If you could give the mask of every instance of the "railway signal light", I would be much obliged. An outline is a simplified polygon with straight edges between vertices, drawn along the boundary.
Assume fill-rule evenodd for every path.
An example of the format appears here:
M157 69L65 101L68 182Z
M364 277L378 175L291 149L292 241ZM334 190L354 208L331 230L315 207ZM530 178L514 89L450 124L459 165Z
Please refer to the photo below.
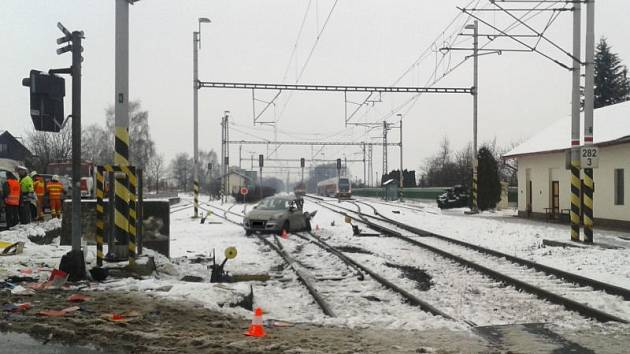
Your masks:
M59 132L63 126L64 118L64 108L63 99L65 95L65 80L61 77L36 70L31 70L29 78L23 78L22 85L30 88L30 113L35 129L39 131L55 132Z
M300 164L301 168L304 168L305 166L305 158L301 158L300 160Z
M339 157L336 162L337 164L337 170L341 170L342 166L341 164L341 160Z
M264 156L265 155L261 154L259 156L259 167L263 167L264 165Z

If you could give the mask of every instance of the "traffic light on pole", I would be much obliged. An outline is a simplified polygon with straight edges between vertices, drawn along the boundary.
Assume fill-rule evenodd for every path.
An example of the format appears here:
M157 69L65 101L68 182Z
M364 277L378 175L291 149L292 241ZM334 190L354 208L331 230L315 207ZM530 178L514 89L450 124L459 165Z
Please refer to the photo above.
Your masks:
M65 95L65 80L59 76L31 69L29 78L23 78L22 85L30 88L30 113L35 129L39 131L54 132L59 132L63 126L64 118L64 108L63 99Z

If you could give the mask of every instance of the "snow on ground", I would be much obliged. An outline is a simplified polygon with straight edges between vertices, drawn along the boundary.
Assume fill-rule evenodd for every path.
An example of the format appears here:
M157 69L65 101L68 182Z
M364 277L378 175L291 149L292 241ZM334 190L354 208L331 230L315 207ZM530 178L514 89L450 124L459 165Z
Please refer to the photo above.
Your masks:
M192 208L187 211L177 212L171 215L171 250L173 258L191 256L198 254L208 255L214 247L221 261L224 247L235 246L238 250L238 256L233 260L228 261L226 269L232 273L247 274L269 273L273 278L266 282L253 282L254 306L262 307L268 317L293 322L309 322L330 325L354 327L363 327L374 325L384 328L407 329L449 328L461 330L462 325L429 314L407 305L397 296L379 286L368 286L364 289L358 288L335 288L335 298L347 299L346 308L339 309L348 315L337 318L329 318L322 313L305 287L300 284L292 270L284 264L282 258L255 237L246 237L241 227L227 222L216 215L217 210L213 208L213 215L203 224L191 220ZM189 289L194 293L186 297L200 301L212 308L214 299L193 294L207 288L218 287L224 288L243 287L242 283L214 285L206 283L196 289ZM371 295L386 300L387 295L395 298L385 308L384 312L377 313L368 309L369 303L365 297ZM320 216L316 216L313 227L337 229L318 222ZM211 204L224 209L231 207L229 203L222 205L218 202L211 202ZM176 297L175 287L163 296ZM242 207L238 206L230 209L237 213L242 211ZM337 225L344 226L342 217L337 219ZM203 270L198 270L192 275L199 275ZM237 218L230 214L230 219L236 220ZM341 307L345 304L335 304ZM316 287L323 285L316 283ZM323 208L318 208L320 213Z
M475 215L464 215L464 209L441 210L435 207L420 204L421 210L415 210L379 203L375 199L362 198L358 200L370 201L385 216L438 234L486 247L543 264L630 289L630 242L618 236L630 237L628 233L595 229L594 234L595 246L587 246L569 242L569 225L549 223L513 217L515 211L485 212ZM542 245L543 239L566 242L580 247L550 247ZM395 214L394 210L401 212Z
M55 242L50 245L39 245L32 242L27 238L30 236L44 236L46 232L61 227L61 219L51 219L49 221L24 225L17 225L10 229L0 232L0 241L11 242L11 243L21 241L25 244L22 254L5 256L0 257L0 280L10 276L22 276L26 275L42 279L47 278L51 270L58 266L61 256L69 251L70 247L60 246Z
M218 210L204 207L213 211L204 224L192 218L191 197L184 196L171 215L171 261L147 248L145 254L154 256L159 270L155 277L111 279L96 286L92 285L92 290L144 291L161 297L195 301L211 309L249 318L252 313L235 305L250 293L250 283L254 293L254 305L264 308L267 318L289 321L353 327L372 326L397 329L426 329L445 328L461 330L465 325L428 314L406 304L393 293L365 282L360 286L336 287L328 282L326 290L335 289L334 298L346 301L335 305L344 316L335 319L327 318L316 305L305 287L298 282L294 273L275 252L254 237L246 237L242 228L217 216ZM524 315L522 320L548 322L582 327L596 324L526 294L514 295L513 289L487 286L474 275L465 276L466 272L451 273L447 265L436 264L435 258L387 238L355 238L342 216L307 201L305 211L319 210L312 223L313 229L336 245L354 245L370 251L375 255L345 253L350 257L365 263L375 271L460 320L472 320L480 324L493 324L519 322L513 317L520 312ZM384 204L374 204L385 215L421 228L563 269L630 288L628 249L540 247L542 238L564 241L568 236L568 227L512 218L508 213L465 216L458 210L443 212L429 204L409 203L413 210ZM43 235L45 231L60 227L59 220L17 227L0 233L0 240L10 242L25 241L24 254L0 258L0 277L23 275L24 270L33 270L32 276L42 280L48 277L50 270L57 267L62 255L69 251L69 246L34 244L27 239L28 235ZM232 274L270 274L270 281L210 284L209 262L194 262L209 258L215 250L218 262L224 261L224 249L231 246L238 248L237 258L228 261L225 270ZM387 266L386 262L423 268L437 267L434 287L426 291L417 290L413 281L401 277L401 271ZM596 230L595 239L618 245L627 244L615 233ZM86 259L89 269L95 265L95 247L89 245ZM370 308L374 299L387 299L379 314ZM199 276L203 282L182 281L183 276ZM232 205L213 201L212 205L225 209ZM243 209L238 205L231 210L239 214ZM310 256L318 257L322 254L313 250ZM238 217L231 215L230 219L237 221ZM442 275L438 267L444 267Z
M585 318L560 306L539 299L532 295L494 281L476 272L464 268L453 262L444 259L434 254L400 240L388 237L354 237L351 228L343 222L343 216L324 208L320 208L316 219L327 224L335 221L335 226L325 228L316 233L323 237L333 246L351 245L369 251L374 254L346 253L352 258L368 266L369 268L439 309L460 321L471 321L479 325L497 325L517 323L551 323L570 328L587 328L600 325L593 321ZM430 289L422 291L416 289L414 282L386 263L411 266L424 270L432 277ZM316 204L307 202L306 208Z

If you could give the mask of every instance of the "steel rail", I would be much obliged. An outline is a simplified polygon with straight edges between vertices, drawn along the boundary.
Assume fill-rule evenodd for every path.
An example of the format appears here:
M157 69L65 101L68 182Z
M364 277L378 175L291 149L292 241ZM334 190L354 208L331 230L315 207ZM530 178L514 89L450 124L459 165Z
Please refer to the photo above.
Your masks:
M333 249L339 253L340 257L344 259L372 277L375 280L385 287L403 296L410 304L418 307L422 310L454 321L456 320L452 317L424 301L379 275L370 269L363 265L346 256L336 249L311 232L308 233L331 249ZM473 328L477 325L471 321L463 320Z
M277 236L273 236L276 237L277 246L270 241L266 238L261 235L257 234L255 235L259 239L269 247L278 253L283 259L291 268L297 276L299 281L305 286L310 294L318 305L327 316L332 317L336 317L336 314L332 310L328 304L321 296L317 291L313 285L308 279L307 275L300 269L295 265L295 261L286 253L279 242L277 242Z
M416 246L429 250L446 258L457 262L464 266L474 269L494 279L511 285L520 290L526 291L550 302L563 306L568 309L579 313L586 317L593 318L601 322L613 321L623 323L630 323L626 320L567 298L530 284L468 260L435 247L431 246L409 237L405 236L398 232L381 225L373 223L366 218L358 219L342 211L333 209L337 208L351 212L361 216L370 216L347 208L335 205L331 207L322 204L332 204L322 201L317 203L330 210L349 217L365 224L369 227L390 236L398 238ZM435 233L422 233L422 236L435 236Z
M373 206L360 201L357 202L370 206L374 211L375 215L379 216L386 221L400 228L421 236L430 236L465 247L473 249L478 252L488 254L500 258L504 258L509 261L515 263L534 269L583 286L589 286L596 290L600 290L612 295L622 296L625 300L630 300L630 289L628 289L565 271L538 263L508 254L448 237L423 230L397 221L387 217L378 212Z
M338 257L348 268L353 269L356 273L358 280L364 281L365 277L360 268L355 265L351 262L339 251L333 247L329 245L316 236L310 231L306 231L315 239L311 239L299 233L293 233L291 234L297 236L300 238L315 245L328 252Z
M278 253L281 257L291 268L295 273L300 281L304 284L310 294L318 305L327 316L332 317L337 317L334 313L312 285L305 274L301 270L295 266L295 262L282 248L280 244L277 246L265 238L258 234L256 234L257 238L261 240L265 244ZM226 209L221 208L204 202L200 204L203 204L225 212L223 216L216 214L218 216L236 225L242 226L242 223L238 223L228 218L226 214L230 213L239 216L243 216L229 210L237 204L235 204ZM201 208L203 210L207 212L207 209Z

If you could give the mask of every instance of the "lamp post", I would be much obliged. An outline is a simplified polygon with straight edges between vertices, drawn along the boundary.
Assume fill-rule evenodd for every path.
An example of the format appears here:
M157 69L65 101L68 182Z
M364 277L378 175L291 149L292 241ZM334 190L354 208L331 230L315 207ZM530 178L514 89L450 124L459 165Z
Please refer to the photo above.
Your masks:
M201 48L201 24L212 22L207 18L198 18L198 31L193 32L193 121L193 143L194 147L193 168L193 184L194 206L194 218L198 218L198 203L199 189L198 166L198 92L199 88L198 69L198 52Z

